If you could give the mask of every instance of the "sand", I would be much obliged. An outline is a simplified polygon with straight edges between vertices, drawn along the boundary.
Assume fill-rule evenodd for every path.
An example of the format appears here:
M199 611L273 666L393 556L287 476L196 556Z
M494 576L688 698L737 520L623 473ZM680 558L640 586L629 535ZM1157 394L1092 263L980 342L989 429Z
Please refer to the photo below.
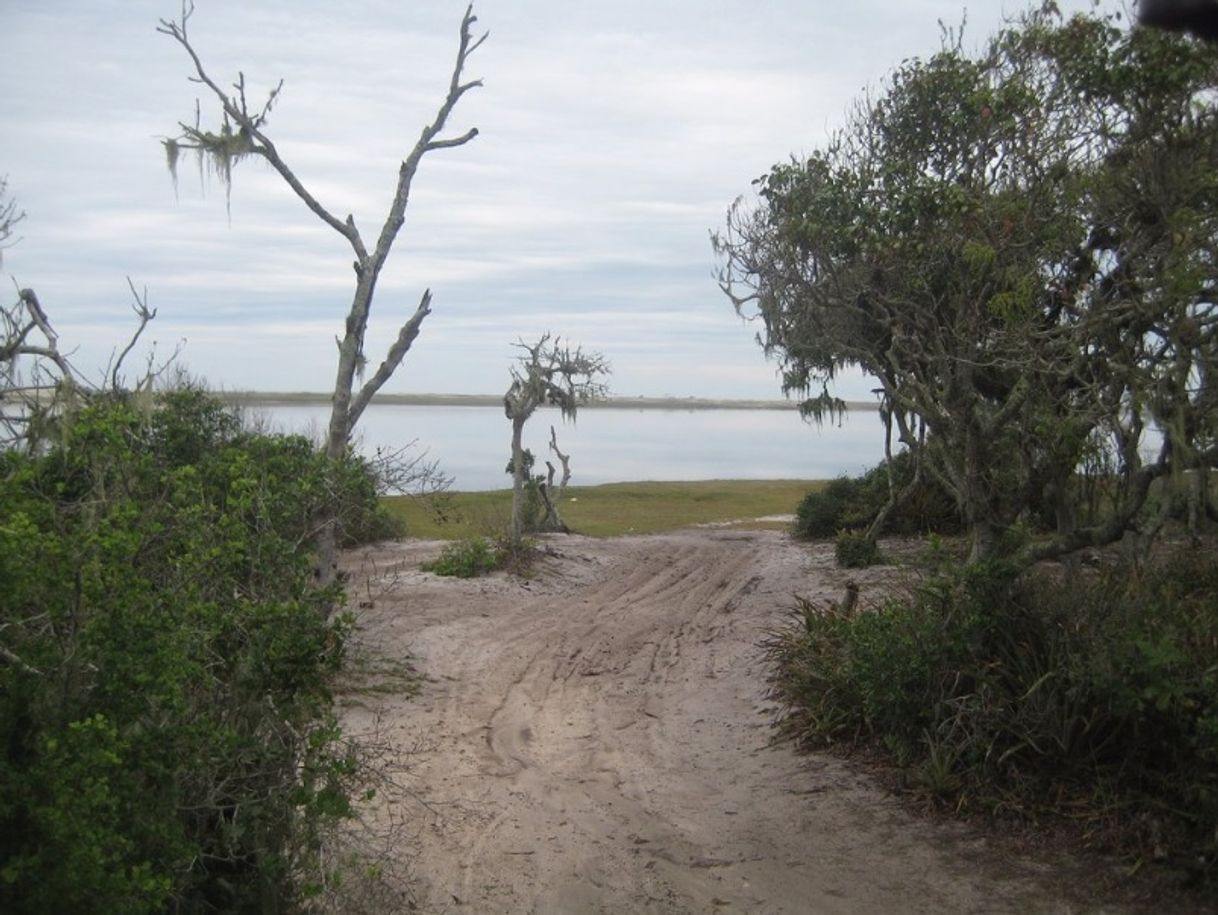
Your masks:
M828 754L798 754L788 745L773 745L776 708L766 697L766 666L757 641L781 622L794 593L827 599L840 594L848 574L833 565L831 546L802 546L781 532L707 529L599 541L577 536L549 538L535 578L442 579L417 570L442 544L416 541L378 545L348 554L363 650L412 659L427 679L419 696L408 700L391 695L347 708L346 725L353 731L371 727L374 717L407 766L409 794L396 814L413 825L401 839L400 858L410 862L413 906L424 912L567 913L1066 913L1135 911L1095 899L1085 863L1018 853L974 827L914 816L858 766ZM858 574L864 603L892 585L899 570L881 567Z

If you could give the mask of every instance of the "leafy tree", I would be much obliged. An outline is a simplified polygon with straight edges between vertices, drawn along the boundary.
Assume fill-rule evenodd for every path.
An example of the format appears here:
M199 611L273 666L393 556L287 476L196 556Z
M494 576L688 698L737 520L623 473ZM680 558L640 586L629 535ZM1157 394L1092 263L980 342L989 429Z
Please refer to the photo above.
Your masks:
M558 406L563 419L575 419L579 405L605 394L606 386L597 379L610 372L609 364L602 354L562 345L560 339L546 333L535 344L517 343L517 347L524 351L511 371L512 382L504 398L505 415L510 420L512 428L510 468L513 476L513 506L511 528L513 538L519 539L525 532L526 480L533 456L527 458L522 442L524 425L540 405ZM556 508L546 492L542 491L547 503L547 519L554 527L561 524Z
M263 159L316 217L343 237L354 253L355 284L342 335L338 340L339 358L325 449L331 459L341 459L349 448L353 430L368 404L405 358L430 310L432 294L426 290L413 314L405 321L380 365L365 382L364 342L377 282L403 224L413 182L423 157L429 152L461 146L478 136L475 128L455 137L442 137L447 121L460 99L470 90L482 85L480 80L462 82L465 65L488 35L475 38L471 31L476 19L469 5L461 22L459 44L447 91L433 121L427 125L400 166L398 180L387 214L373 246L368 245L351 215L341 218L303 185L267 133L268 120L283 84L270 91L261 107L247 100L244 74L239 74L230 96L209 74L188 36L188 23L194 11L193 3L187 0L178 20L161 20L158 30L178 43L189 56L195 73L192 79L210 92L220 109L220 124L214 129L205 129L197 117L194 124L180 123L180 134L162 141L170 171L176 183L178 160L184 151L192 151L231 191L232 171L241 160L251 156ZM322 583L332 581L336 571L337 551L336 526L333 519L319 529L317 543Z
M1215 462L1217 348L1214 269L1218 219L1218 110L1213 102L1218 60L1207 48L1150 29L1123 30L1119 14L1064 17L1049 3L999 32L975 58L962 52L960 36L949 34L939 54L899 66L878 98L862 100L832 142L803 161L780 164L759 180L756 206L737 201L714 244L722 261L721 283L740 312L761 318L760 343L781 360L784 390L805 394L804 410L818 417L843 406L829 389L838 371L856 366L878 379L885 421L918 464L954 497L971 532L973 560L1001 551L1001 533L1032 507L1048 503L1057 515L1057 537L1024 550L1026 561L1114 540L1139 523L1154 478L1200 479ZM1095 455L1105 456L1107 508L1093 517L1078 510L1076 468Z

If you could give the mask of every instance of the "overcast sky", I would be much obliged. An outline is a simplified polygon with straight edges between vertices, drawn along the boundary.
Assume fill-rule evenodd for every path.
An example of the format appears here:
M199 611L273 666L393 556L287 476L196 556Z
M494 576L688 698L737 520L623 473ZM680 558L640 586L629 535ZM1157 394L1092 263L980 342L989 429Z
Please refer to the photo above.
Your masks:
M452 136L477 126L481 136L461 148L433 152L424 159L401 236L379 287L366 351L374 366L426 286L434 292L433 315L387 391L493 393L506 388L513 341L549 330L607 355L615 394L776 398L777 374L715 283L709 232L722 224L726 208L774 163L821 146L852 100L904 58L934 53L942 22L958 26L966 10L958 0L614 0L484 0L474 9L490 38L471 60L467 75L486 84L463 99L450 122ZM184 163L176 194L158 140L192 117L197 93L183 49L155 30L158 19L179 14L175 0L1 0L0 171L27 217L2 266L6 278L36 290L81 367L102 364L130 327L128 275L160 312L149 333L163 352L185 339L181 362L219 388L329 391L353 279L348 242L317 220L261 161L244 162L235 171L229 221L223 188ZM398 165L443 99L465 3L452 0L198 0L189 33L213 78L227 86L241 69L253 95L285 82L267 131L299 177L332 212L353 215L366 239L375 239L393 190ZM973 2L965 42L973 47L1020 3ZM205 124L216 124L212 101L202 96Z

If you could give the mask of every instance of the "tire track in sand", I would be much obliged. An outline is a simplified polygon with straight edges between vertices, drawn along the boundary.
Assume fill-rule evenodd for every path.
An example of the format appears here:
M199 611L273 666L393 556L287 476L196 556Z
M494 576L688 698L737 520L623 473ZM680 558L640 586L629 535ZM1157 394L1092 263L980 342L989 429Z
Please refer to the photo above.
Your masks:
M983 838L911 818L863 776L837 760L769 746L771 711L764 698L765 668L755 643L797 592L828 595L840 589L843 577L826 559L774 532L694 531L606 541L558 537L537 581L526 583L507 578L459 582L406 572L361 620L365 637L383 650L411 651L430 680L420 698L386 710L405 746L424 733L432 748L413 761L414 789L428 805L412 848L421 910L430 912L679 913L1063 912L1116 911L1071 899L1041 862L996 859ZM408 545L382 545L382 552L418 549ZM395 565L390 555L379 557L379 568Z

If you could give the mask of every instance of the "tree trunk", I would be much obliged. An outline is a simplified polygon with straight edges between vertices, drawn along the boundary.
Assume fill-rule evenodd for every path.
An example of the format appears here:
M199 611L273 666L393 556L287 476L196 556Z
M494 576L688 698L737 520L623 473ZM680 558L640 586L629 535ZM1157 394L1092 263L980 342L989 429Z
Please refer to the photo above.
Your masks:
M538 488L545 510L545 515L538 528L541 531L552 533L570 533L570 530L560 517L556 503L552 495L551 485L543 483Z
M965 518L970 531L971 543L968 561L972 563L987 559L993 554L996 543L996 531L984 475L982 434L972 416L966 416L962 421L968 424L964 435L963 450L963 506Z
M569 463L569 455L562 452L558 449L555 426L551 425L551 431L550 448L556 454L560 461L563 469L563 473L556 498L560 499L565 493L566 489L571 477L571 473Z
M324 450L327 457L333 461L340 460L346 456L351 429L349 418L355 364L358 356L358 342L349 330L341 345L330 419ZM317 557L317 584L323 588L332 584L337 578L338 553L337 511L330 511L327 516L318 520L320 525L315 542ZM358 298L352 310L358 305Z
M976 518L971 525L971 544L968 560L970 564L990 558L994 554L996 538L994 526L988 518Z
M338 512L336 508L329 511L326 516L318 520L319 525L315 541L317 567L316 572L318 586L323 588L333 584L337 578L339 549L338 542ZM336 461L344 458L347 448L347 438L348 432L342 431L343 426L335 422L335 416L332 415L330 430L326 442L325 452L328 458Z
M512 417L512 438L513 492L511 532L513 538L518 540L524 536L524 495L525 469L522 442L523 429L527 416L518 414Z

